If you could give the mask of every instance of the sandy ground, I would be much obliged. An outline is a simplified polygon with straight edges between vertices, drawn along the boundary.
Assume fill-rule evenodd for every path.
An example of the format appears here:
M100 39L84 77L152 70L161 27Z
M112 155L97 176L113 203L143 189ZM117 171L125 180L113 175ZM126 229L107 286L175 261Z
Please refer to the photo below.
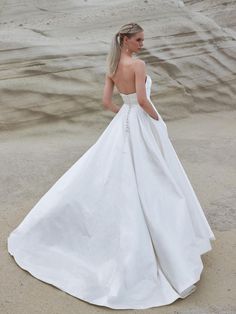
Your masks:
M87 124L75 123L61 122L48 123L12 131L2 131L0 135L1 149L1 200L0 219L1 231L0 312L5 314L46 313L54 314L91 313L108 313L114 310L89 304L31 276L28 272L19 268L7 251L6 243L8 234L17 226L37 201L68 168L93 144L106 127L107 123L96 123L91 129ZM213 113L197 114L185 119L167 122L169 136L198 196L208 220L216 237L216 241L212 242L213 250L203 255L204 269L200 280L197 284L198 289L194 293L184 300L179 299L170 305L153 309L136 311L126 310L127 313L158 313L167 314L171 313L202 314L210 313L225 314L231 314L236 313L235 292L235 246L236 232L235 207L236 201L235 188L236 174L235 161L236 145L235 130L236 111L226 111ZM111 119L114 114L108 112L107 116Z

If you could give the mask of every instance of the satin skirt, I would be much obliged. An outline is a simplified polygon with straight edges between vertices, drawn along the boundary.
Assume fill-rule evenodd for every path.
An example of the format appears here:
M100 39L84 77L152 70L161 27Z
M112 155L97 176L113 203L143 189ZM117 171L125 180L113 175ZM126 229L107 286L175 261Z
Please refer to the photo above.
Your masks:
M170 304L179 298L184 298L196 289L195 283L199 280L203 267L201 255L211 250L211 241L215 238L189 180L169 138L166 124L159 113L160 120L155 120L146 113L141 106L124 103L120 109L97 140L59 179L43 196L30 211L8 238L8 250L19 266L40 280L53 285L69 294L87 302L116 309L142 309Z

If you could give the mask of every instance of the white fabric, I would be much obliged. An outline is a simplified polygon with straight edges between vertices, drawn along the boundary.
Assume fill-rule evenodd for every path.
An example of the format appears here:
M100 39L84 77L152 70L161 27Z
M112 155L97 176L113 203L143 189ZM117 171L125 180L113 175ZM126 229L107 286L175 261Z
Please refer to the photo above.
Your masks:
M138 103L136 93L126 95L121 93L124 102L120 110L114 117L98 139L49 190L36 204L16 229L12 231L8 238L8 251L14 257L17 264L38 279L51 284L76 297L91 303L117 309L142 309L169 304L180 298L184 298L196 289L195 283L199 280L203 267L201 255L212 249L210 241L215 238L192 187L169 139L166 125L159 112L160 121L150 117ZM146 82L146 89L149 100L152 81L148 74Z

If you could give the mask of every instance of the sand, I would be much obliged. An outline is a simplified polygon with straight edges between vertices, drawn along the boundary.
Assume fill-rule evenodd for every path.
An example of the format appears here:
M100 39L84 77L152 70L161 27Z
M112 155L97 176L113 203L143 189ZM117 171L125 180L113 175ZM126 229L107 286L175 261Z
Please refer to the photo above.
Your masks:
M204 268L197 290L185 300L180 299L168 306L138 312L149 313L174 314L231 314L236 313L235 293L236 287L235 271L236 181L235 157L236 153L236 75L236 6L234 1L209 0L199 1L166 0L164 5L162 0L126 1L97 1L93 0L61 1L38 1L19 2L14 1L0 1L0 138L1 156L0 171L1 175L0 236L1 261L0 266L0 312L5 314L46 313L58 314L87 313L107 313L113 310L92 305L71 296L50 285L38 280L17 266L7 251L6 241L9 234L22 220L40 198L54 183L98 138L115 114L102 109L102 98L105 70L105 59L112 36L118 30L120 25L130 21L130 16L145 29L144 48L138 56L146 62L148 72L153 81L151 99L167 124L169 135L194 188L216 237L212 250L203 256ZM114 89L114 102L121 105L121 96Z

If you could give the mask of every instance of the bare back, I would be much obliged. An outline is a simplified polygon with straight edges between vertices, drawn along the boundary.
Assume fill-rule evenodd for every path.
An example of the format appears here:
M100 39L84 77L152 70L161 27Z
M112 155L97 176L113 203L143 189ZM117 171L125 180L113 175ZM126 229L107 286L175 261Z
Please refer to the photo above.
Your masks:
M135 77L134 64L136 59L134 60L120 60L115 75L111 78L119 92L123 94L127 94L134 93L136 92L135 87Z

